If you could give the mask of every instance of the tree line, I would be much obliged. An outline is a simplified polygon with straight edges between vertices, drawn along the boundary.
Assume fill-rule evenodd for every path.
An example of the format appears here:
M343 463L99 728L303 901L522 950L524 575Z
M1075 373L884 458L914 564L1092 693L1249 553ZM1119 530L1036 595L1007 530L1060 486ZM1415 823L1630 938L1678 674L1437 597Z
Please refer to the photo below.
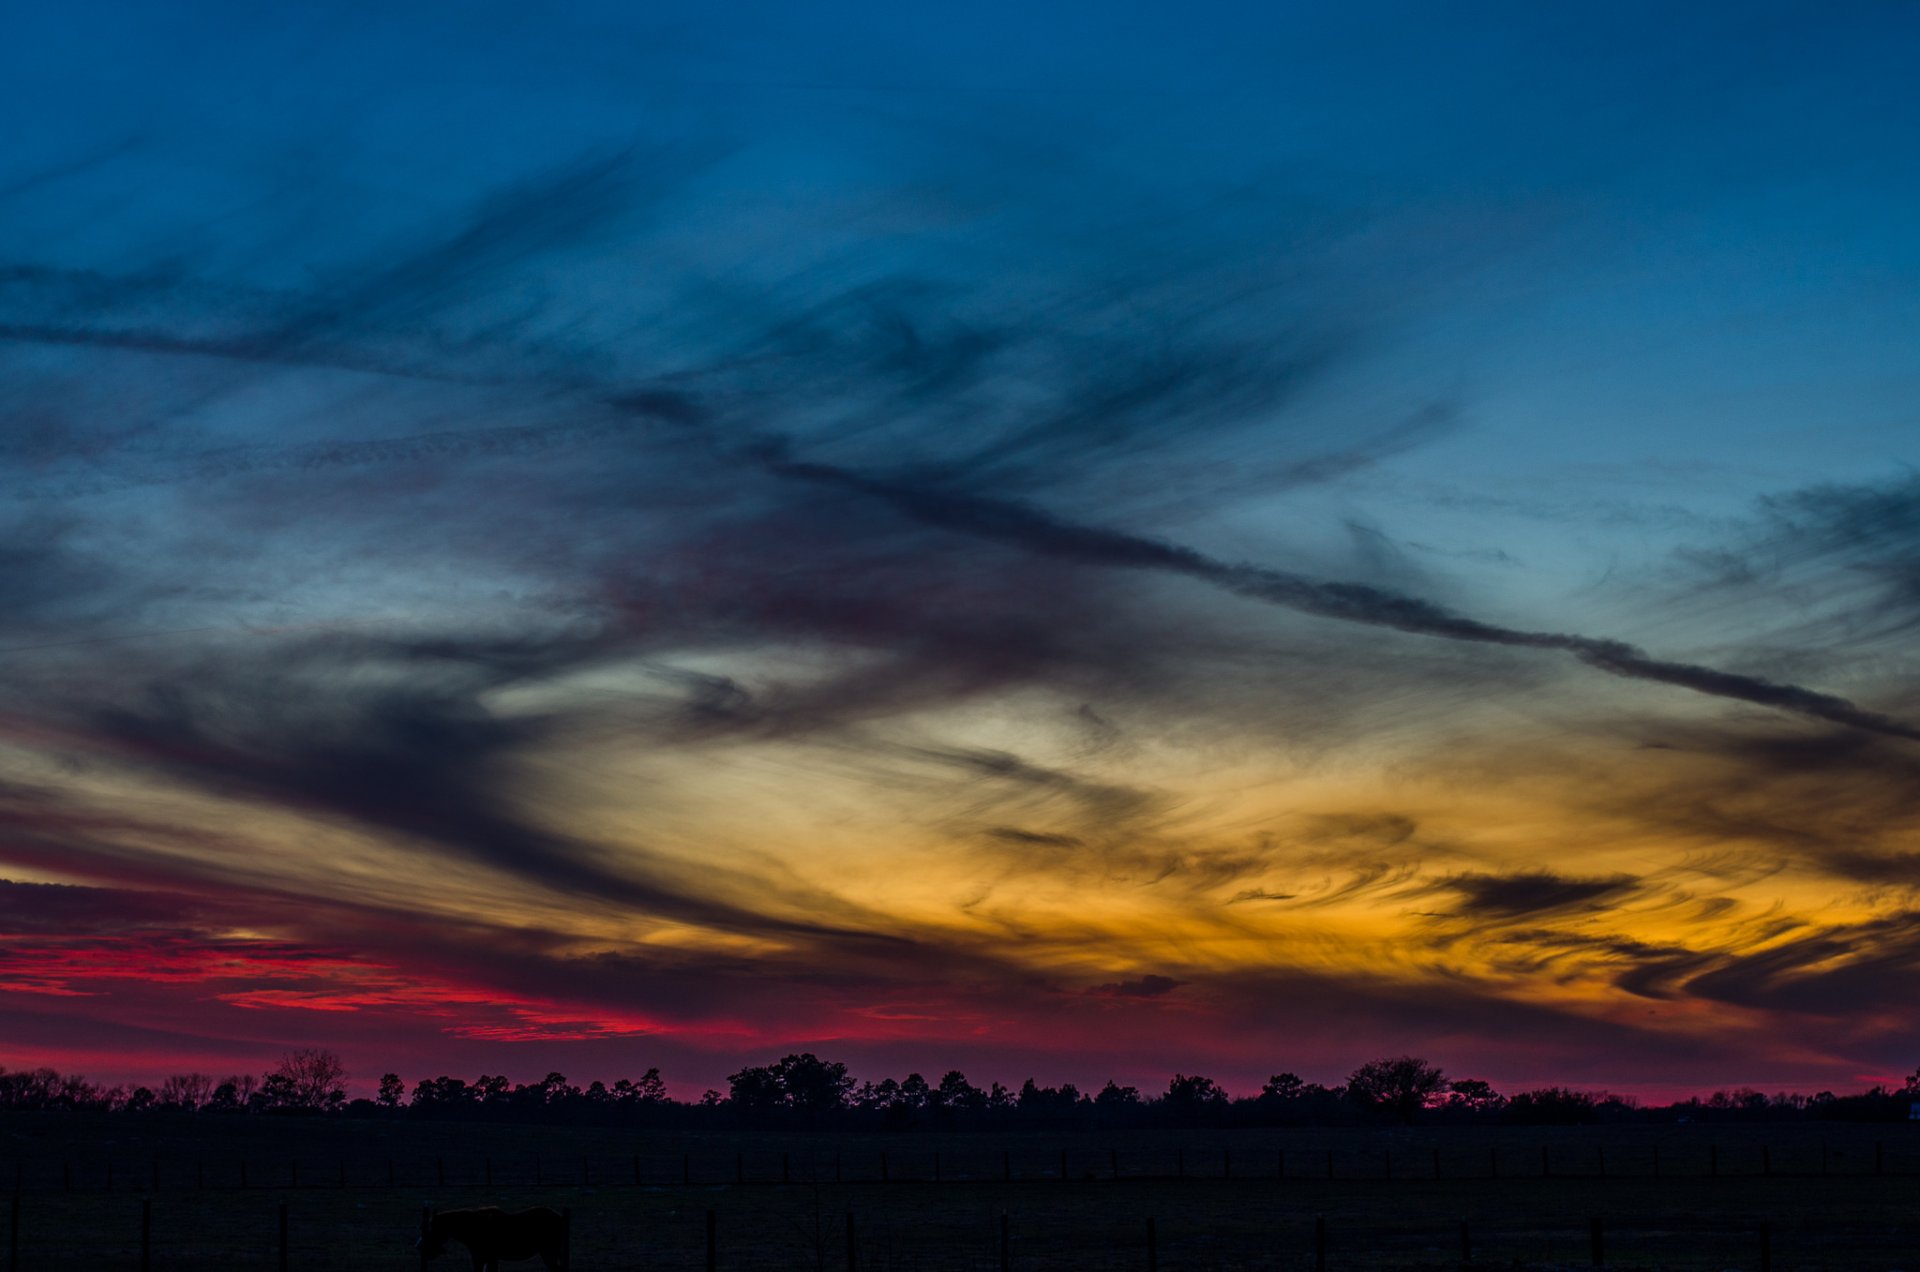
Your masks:
M466 1120L620 1122L636 1125L821 1129L1052 1129L1097 1127L1250 1127L1424 1122L1537 1124L1673 1121L1905 1120L1920 1097L1920 1070L1898 1087L1879 1085L1857 1093L1769 1094L1746 1087L1656 1106L1611 1093L1554 1086L1502 1093L1480 1078L1452 1078L1421 1057L1403 1056L1367 1061L1336 1086L1309 1082L1291 1073L1275 1074L1255 1094L1234 1096L1208 1076L1174 1074L1164 1091L1149 1093L1108 1080L1097 1092L1025 1081L1019 1088L975 1085L956 1069L932 1083L920 1074L858 1082L845 1064L802 1052L729 1075L727 1091L708 1089L698 1101L675 1101L656 1067L634 1078L578 1086L556 1071L531 1084L483 1073L473 1081L446 1075L420 1079L410 1089L397 1073L382 1074L373 1097L349 1098L346 1068L337 1054L321 1047L289 1052L265 1074L215 1078L198 1072L170 1076L158 1086L104 1086L48 1068L0 1072L0 1111L58 1110L136 1115L331 1115Z

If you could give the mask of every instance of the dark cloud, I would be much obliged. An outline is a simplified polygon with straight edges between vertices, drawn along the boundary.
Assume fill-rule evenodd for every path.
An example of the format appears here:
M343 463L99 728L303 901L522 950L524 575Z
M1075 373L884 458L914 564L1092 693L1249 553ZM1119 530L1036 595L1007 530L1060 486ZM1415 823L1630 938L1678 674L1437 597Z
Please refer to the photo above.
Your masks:
M194 927L235 913L197 892L185 891L167 893L70 885L21 882L0 878L0 931L15 936L25 933L71 936Z
M1041 849L1052 848L1079 848L1084 842L1074 835L1033 831L1012 827L992 827L985 833L993 838L1017 846L1023 846Z
M590 845L539 823L516 801L516 761L556 723L537 714L510 716L489 708L485 693L589 665L596 651L591 640L557 639L546 643L400 642L333 637L279 651L268 664L225 662L179 671L131 704L99 709L84 724L93 745L218 794L273 803L307 815L343 819L447 851L558 892L636 907L644 914L736 930L807 932L826 929L818 923L743 910L716 898L713 890L648 876L647 853L634 843L630 870L607 866Z
M1846 650L1869 650L1907 637L1920 620L1920 479L1909 475L1878 483L1812 485L1763 497L1739 531L1717 542L1686 547L1678 553L1688 585L1707 589L1702 599L1730 617L1770 628L1772 640L1821 651L1828 660Z
M1529 871L1509 874L1466 873L1447 879L1437 886L1455 894L1459 900L1454 912L1459 917L1507 918L1575 908L1596 909L1635 887L1638 881L1629 875L1597 879L1568 878L1549 871Z
M1063 520L1031 505L965 491L896 483L829 466L793 460L778 448L766 452L769 470L798 479L855 490L884 501L927 524L1097 566L1162 571L1197 579L1240 595L1315 616L1460 641L1568 652L1588 665L1612 675L1673 685L1703 694L1752 703L1910 741L1920 741L1920 728L1814 690L1701 666L1656 659L1623 642L1579 635L1525 631L1472 619L1426 601L1363 584L1319 581L1273 568L1227 563L1175 544Z
M1181 987L1186 982L1157 974L1147 974L1137 978L1107 983L1098 986L1091 992L1098 996L1121 998L1158 998L1170 994Z

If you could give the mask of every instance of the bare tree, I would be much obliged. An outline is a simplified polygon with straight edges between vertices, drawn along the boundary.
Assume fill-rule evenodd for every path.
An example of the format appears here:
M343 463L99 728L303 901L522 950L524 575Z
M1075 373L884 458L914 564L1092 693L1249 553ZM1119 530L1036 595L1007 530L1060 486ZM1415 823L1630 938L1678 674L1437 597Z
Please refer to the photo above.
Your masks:
M294 1108L324 1111L335 1109L345 1102L345 1068L338 1054L322 1048L301 1048L285 1055L267 1076L268 1083L283 1090L287 1105Z
M158 1093L158 1102L164 1106L178 1108L190 1112L199 1110L210 1101L214 1085L210 1075L196 1073L170 1075L163 1083Z

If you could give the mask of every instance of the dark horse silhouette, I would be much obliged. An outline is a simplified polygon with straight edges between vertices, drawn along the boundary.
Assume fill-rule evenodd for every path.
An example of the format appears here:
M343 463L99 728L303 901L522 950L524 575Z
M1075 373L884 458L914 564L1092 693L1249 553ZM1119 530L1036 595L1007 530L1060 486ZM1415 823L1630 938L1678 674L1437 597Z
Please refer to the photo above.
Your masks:
M544 1206L509 1213L493 1206L484 1208L442 1211L434 1215L417 1245L424 1256L435 1257L444 1252L448 1241L457 1241L468 1248L475 1272L499 1272L501 1261L539 1257L549 1272L561 1272L567 1265L567 1226L561 1213Z

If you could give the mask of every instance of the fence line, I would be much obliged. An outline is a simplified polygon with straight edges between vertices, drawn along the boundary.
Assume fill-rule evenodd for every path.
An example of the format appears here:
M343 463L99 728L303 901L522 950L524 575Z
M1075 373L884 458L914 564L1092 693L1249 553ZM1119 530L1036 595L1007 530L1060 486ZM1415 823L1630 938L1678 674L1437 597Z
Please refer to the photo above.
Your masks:
M1363 1252L1346 1237L1375 1233L1373 1227L1358 1224L1349 1232L1334 1231L1324 1214L1315 1216L1310 1235L1301 1234L1300 1245L1310 1247L1314 1272L1326 1272L1331 1251ZM1773 1232L1768 1219L1755 1218L1744 1228L1720 1230L1727 1239L1744 1234L1761 1272L1772 1272ZM278 1272L290 1272L291 1206L284 1199L274 1206L274 1250ZM704 1266L707 1272L722 1272L724 1251L717 1212L709 1207L704 1212ZM139 1262L142 1272L150 1272L156 1250L153 1240L154 1200L146 1197L139 1210ZM20 1192L14 1191L10 1208L7 1272L19 1272L23 1218ZM998 1218L994 1252L1001 1272L1013 1272L1013 1228L1011 1215L1003 1210ZM1589 1216L1587 1226L1590 1261L1594 1268L1606 1268L1608 1224L1603 1216ZM1146 1272L1158 1272L1161 1249L1157 1215L1145 1215L1141 1252ZM857 1272L861 1254L855 1211L845 1213L845 1266L848 1272ZM562 1211L561 1270L570 1272L573 1249L573 1213L569 1207ZM1461 1264L1472 1266L1475 1247L1468 1220L1461 1219L1458 1229ZM429 1206L423 1206L420 1215L420 1260L423 1271L430 1266L425 1244L436 1212ZM1670 1222L1662 1217L1650 1231L1667 1232ZM655 1225L645 1229L650 1240L662 1231Z
M1011 1150L970 1154L934 1148L911 1158L894 1149L877 1149L865 1174L838 1152L832 1157L832 1183L958 1186L994 1183L1244 1183L1312 1180L1406 1184L1452 1180L1734 1178L1914 1175L1913 1154L1890 1161L1884 1141L1875 1141L1870 1156L1862 1146L1843 1163L1827 1143L1800 1146L1798 1154L1776 1153L1771 1143L1748 1147L1741 1163L1725 1158L1718 1143L1695 1145L1687 1158L1656 1142L1630 1153L1603 1145L1539 1145L1536 1161L1518 1147L1489 1146L1483 1161L1466 1150L1394 1157L1391 1149L1325 1150L1323 1170L1290 1169L1285 1149L1275 1147L1262 1159L1243 1147L1237 1165L1231 1149L1221 1149L1195 1169L1185 1149L1128 1153L1116 1148L1025 1152L1019 1162ZM576 1170L550 1170L543 1154L501 1160L480 1152L466 1158L352 1160L341 1156L315 1170L297 1158L149 1159L144 1170L126 1171L123 1163L62 1160L56 1171L46 1159L24 1158L14 1162L14 1191L86 1193L351 1189L619 1187L775 1187L826 1182L823 1157L796 1169L791 1149L750 1154L736 1149L724 1167L718 1154L582 1154Z

